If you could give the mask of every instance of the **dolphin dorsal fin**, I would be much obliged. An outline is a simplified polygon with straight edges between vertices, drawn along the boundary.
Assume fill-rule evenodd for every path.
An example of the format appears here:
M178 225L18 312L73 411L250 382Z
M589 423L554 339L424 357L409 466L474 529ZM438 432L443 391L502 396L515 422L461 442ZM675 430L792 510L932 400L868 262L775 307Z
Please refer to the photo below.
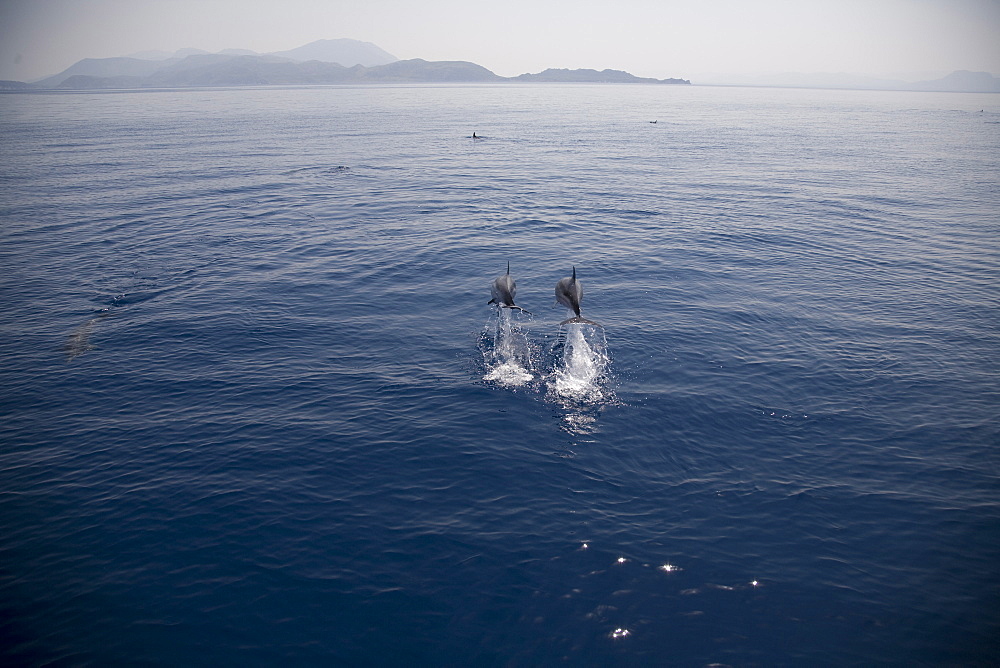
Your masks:
M508 259L507 266L507 273L509 276L510 272L509 261Z
M574 282L576 279L575 265L574 267L573 265L572 272L572 278Z

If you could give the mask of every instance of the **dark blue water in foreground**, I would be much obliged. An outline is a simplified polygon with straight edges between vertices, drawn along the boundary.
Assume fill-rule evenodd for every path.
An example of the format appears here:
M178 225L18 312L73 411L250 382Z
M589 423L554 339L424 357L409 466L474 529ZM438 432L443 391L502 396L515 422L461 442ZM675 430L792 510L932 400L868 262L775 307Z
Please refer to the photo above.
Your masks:
M996 665L1000 647L1000 96L637 86L403 86L1 96L0 101L0 653L3 663L35 665L655 666ZM567 310L553 307L553 287L575 265L585 290L583 315L605 326L561 325ZM526 315L487 307L490 283L510 261Z

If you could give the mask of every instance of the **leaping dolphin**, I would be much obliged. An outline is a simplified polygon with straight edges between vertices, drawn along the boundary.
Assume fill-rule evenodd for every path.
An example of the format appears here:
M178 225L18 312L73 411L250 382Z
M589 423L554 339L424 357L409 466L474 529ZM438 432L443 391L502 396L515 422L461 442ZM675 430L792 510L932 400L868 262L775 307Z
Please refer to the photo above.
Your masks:
M494 281L491 287L492 298L487 304L497 304L499 307L519 310L530 315L530 313L521 307L515 305L514 300L516 292L516 282L510 274L509 261L507 262L507 274L497 277Z
M600 324L584 318L580 314L580 301L582 300L583 292L582 285L577 281L575 267L574 265L572 276L564 278L558 281L555 290L555 295L557 302L564 305L575 313L575 317L566 320L560 323L560 325L579 323L584 323L601 327Z

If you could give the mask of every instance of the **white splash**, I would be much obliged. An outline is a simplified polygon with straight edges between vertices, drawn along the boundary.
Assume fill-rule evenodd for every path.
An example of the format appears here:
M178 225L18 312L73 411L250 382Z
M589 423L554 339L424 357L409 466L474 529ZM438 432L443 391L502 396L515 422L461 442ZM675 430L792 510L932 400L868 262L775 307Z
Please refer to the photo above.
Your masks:
M495 382L503 386L518 386L523 385L532 380L534 376L523 367L516 362L503 362L492 368L483 376L484 380Z
M525 335L513 320L510 309L497 308L497 316L488 326L491 330L483 340L482 349L486 371L483 379L507 387L522 386L534 380L534 370L531 360L531 347Z
M588 404L601 403L606 397L606 371L609 361L605 339L602 328L582 323L575 323L567 325L561 358L557 359L557 364L550 381L550 391L557 397L577 403Z

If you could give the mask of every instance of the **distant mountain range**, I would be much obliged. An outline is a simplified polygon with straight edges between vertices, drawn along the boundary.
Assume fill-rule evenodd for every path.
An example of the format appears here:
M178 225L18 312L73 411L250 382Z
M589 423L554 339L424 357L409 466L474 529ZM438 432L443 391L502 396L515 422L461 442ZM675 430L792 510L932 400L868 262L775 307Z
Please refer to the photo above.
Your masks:
M30 90L51 89L74 90L326 84L454 82L575 82L691 84L688 80L643 78L615 70L549 70L536 74L526 74L516 77L502 77L475 63L459 61L400 60L371 43L347 39L321 40L287 51L265 54L233 49L214 54L187 48L172 54L164 52L145 52L126 57L81 60L59 74L30 83L0 81L0 90Z
M475 63L459 61L400 60L372 43L348 39L317 40L292 50L263 54L241 49L229 49L215 54L193 49L183 49L173 53L150 51L124 57L81 60L61 73L34 82L0 81L0 91L25 91L45 89L80 90L328 84L470 82L642 83L653 84L691 84L689 80L676 78L662 79L638 77L620 70L556 69L513 77L502 77ZM1000 79L986 72L956 71L942 78L915 82L840 74L791 74L706 78L698 83L714 85L951 92L1000 92Z
M338 63L349 67L358 64L369 67L395 62L399 59L372 43L349 39L327 39L316 41L291 50L261 54L250 50L240 49L225 49L219 54L236 56L245 55L268 55L298 61L315 60ZM188 48L172 53L160 51L149 51L132 54L128 57L143 60L158 60L181 59L193 55L209 55L210 52Z
M663 80L652 78L637 77L624 71L607 69L600 71L589 69L548 69L540 73L534 74L523 74L509 80L524 82L603 83L654 83L677 84L690 84L689 80L672 78Z

